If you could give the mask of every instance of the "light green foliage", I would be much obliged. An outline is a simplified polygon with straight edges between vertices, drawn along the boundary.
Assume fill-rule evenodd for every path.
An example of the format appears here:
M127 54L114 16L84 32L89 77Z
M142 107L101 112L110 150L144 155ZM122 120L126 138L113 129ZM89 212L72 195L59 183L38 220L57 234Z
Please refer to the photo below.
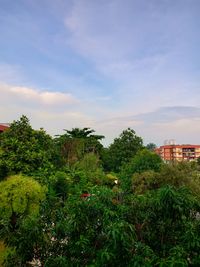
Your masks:
M4 181L0 182L0 214L1 222L6 223L16 224L14 220L22 216L34 215L38 213L39 209L39 203L45 199L45 195L46 189L40 185L37 181L34 180L29 177L27 177L20 175L17 175L9 177Z
M107 186L111 186L111 187L115 186L115 188L116 188L119 182L119 179L116 174L112 173L107 173L105 179L105 183Z
M36 181L31 178L20 175L17 175L9 177L4 181L0 182L0 237L4 242L8 249L6 249L5 262L5 266L22 266L22 261L27 261L32 258L34 247L34 238L35 234L29 235L31 229L34 233L34 222L36 222L38 217L41 203L45 200L46 196L46 187L42 186ZM39 241L39 237L37 234L37 238ZM25 229L29 230L26 233Z
M106 177L101 166L101 163L98 156L96 154L92 153L88 153L83 156L82 160L81 160L74 165L74 168L77 170L82 171L83 174L84 172L85 181L79 181L81 182L95 184L103 184L104 181Z

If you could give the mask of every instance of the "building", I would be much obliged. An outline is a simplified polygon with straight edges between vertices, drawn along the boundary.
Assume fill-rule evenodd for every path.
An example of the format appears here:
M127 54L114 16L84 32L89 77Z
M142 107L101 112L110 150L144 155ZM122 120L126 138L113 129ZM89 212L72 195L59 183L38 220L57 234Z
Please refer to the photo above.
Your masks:
M4 123L0 123L0 133L4 132L5 130L9 128L9 125Z
M181 145L171 144L167 144L162 146L161 146L155 150L156 153L161 156L162 159L167 162L170 161L193 161L200 157L200 145L193 145L187 144Z

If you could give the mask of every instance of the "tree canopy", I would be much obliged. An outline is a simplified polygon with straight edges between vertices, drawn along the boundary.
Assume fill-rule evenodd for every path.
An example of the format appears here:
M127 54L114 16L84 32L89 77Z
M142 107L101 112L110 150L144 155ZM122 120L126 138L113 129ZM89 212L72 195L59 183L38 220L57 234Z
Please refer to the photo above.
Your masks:
M143 141L141 137L137 136L134 130L129 128L122 132L118 138L115 138L113 143L109 146L107 150L105 150L105 167L109 170L119 172L122 165L129 162L143 146Z
M146 146L147 149L151 151L154 151L156 148L157 147L156 144L152 143L148 143Z
M50 168L53 155L53 145L52 138L42 129L38 130L34 130L31 126L27 117L23 116L17 121L11 122L9 129L0 135L0 163L1 177L9 174L13 174L21 172L28 174L34 172L39 169Z
M43 130L34 130L26 117L22 116L19 120L11 123L10 129L0 135L0 263L5 267L27 266L60 267L103 267L127 266L131 267L172 266L193 267L200 266L200 173L199 162L173 162L166 164L148 146L144 148L142 138L136 135L135 130L128 128L106 149L100 142L104 136L94 134L94 130L88 128L67 130L63 135L52 138Z
M101 143L99 142L105 137L102 135L97 135L92 133L96 132L92 129L88 128L79 129L81 128L74 128L71 130L65 130L66 133L57 137L56 140L55 139L58 148L61 152L64 162L68 164L68 165L72 165L78 160L84 156L84 154L92 152L98 154L100 154L103 147Z

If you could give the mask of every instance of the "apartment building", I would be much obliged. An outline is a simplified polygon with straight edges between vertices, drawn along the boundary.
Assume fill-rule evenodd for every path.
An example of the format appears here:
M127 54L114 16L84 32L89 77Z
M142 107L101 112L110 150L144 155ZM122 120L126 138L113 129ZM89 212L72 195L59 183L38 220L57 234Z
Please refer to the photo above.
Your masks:
M197 160L198 157L200 157L200 145L191 145L187 144L183 145L169 144L168 145L164 145L157 148L155 152L160 155L163 160L167 162L168 161L181 161L185 160L188 161L192 161Z

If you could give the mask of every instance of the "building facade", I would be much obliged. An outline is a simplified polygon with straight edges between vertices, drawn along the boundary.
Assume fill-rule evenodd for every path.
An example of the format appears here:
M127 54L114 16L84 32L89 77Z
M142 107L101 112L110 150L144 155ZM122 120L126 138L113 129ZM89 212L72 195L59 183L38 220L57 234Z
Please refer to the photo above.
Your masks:
M174 144L170 145L164 145L157 148L155 152L165 161L193 161L198 160L196 159L200 157L200 145L178 145Z

